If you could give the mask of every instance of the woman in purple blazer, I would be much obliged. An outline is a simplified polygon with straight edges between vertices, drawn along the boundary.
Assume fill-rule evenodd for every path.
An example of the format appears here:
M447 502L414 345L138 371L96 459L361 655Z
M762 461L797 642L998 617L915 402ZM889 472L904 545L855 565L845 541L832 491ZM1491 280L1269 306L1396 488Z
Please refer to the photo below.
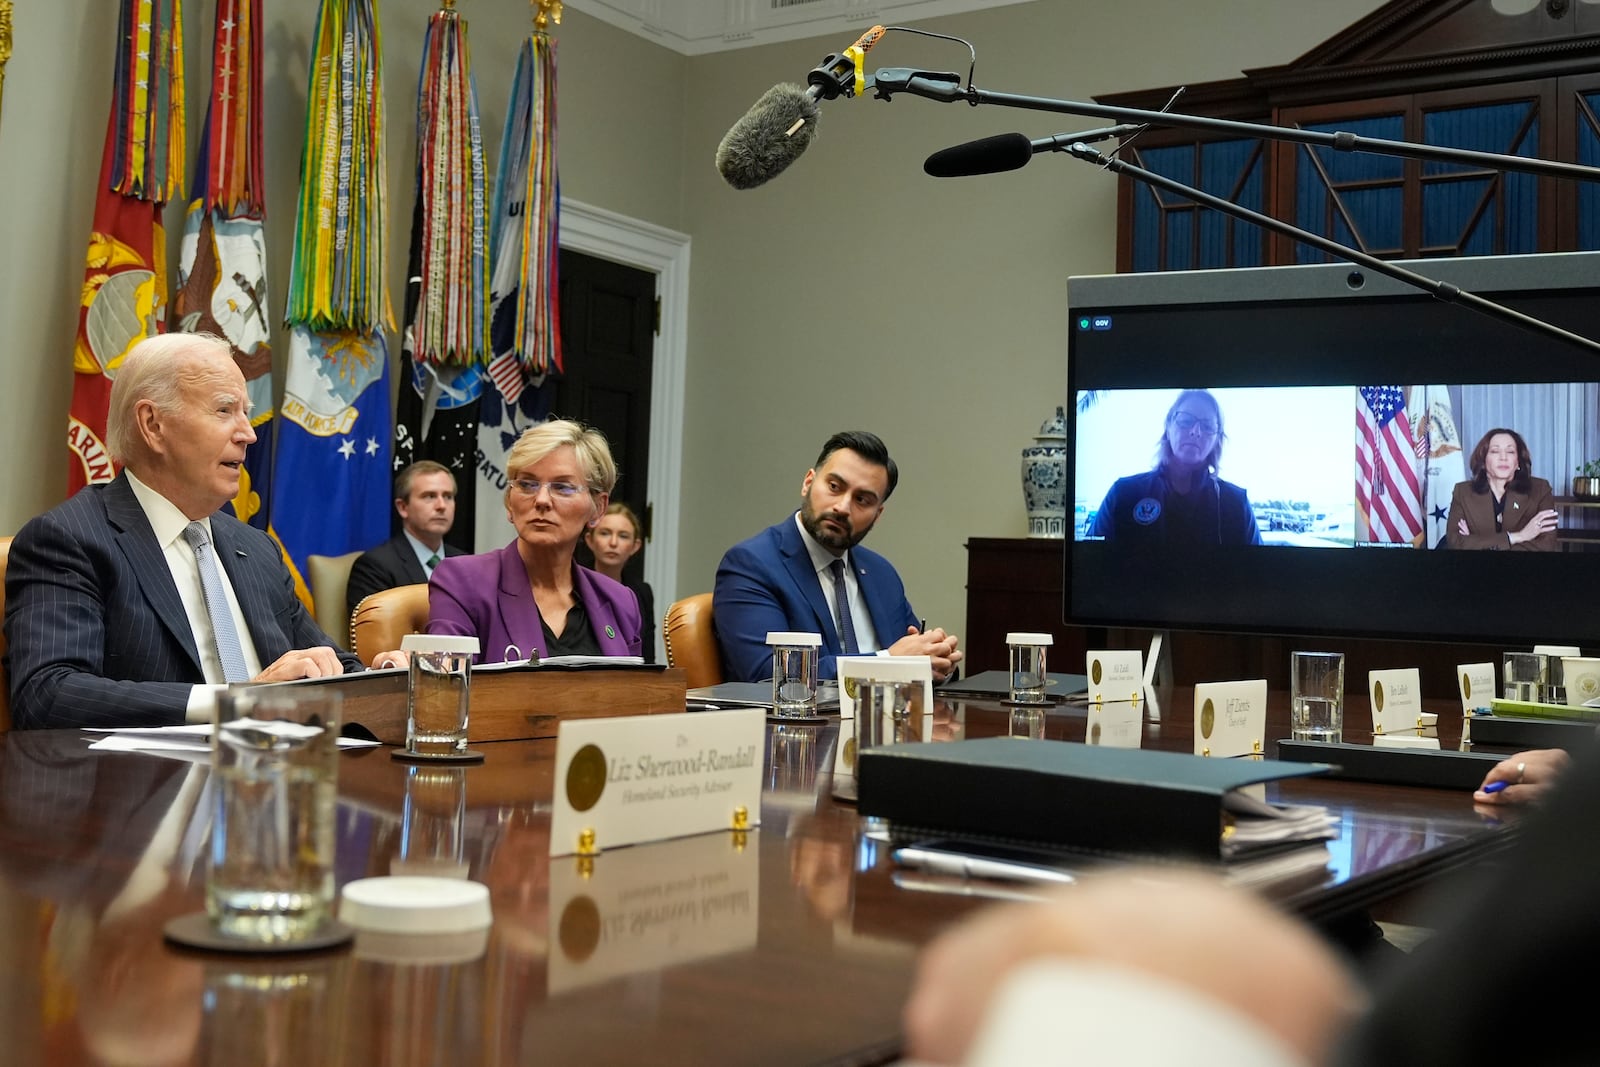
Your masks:
M641 652L641 615L636 595L624 585L575 563L574 551L583 534L604 515L618 474L606 440L599 432L571 421L551 420L528 429L516 440L507 457L506 513L518 536L507 546L497 551L445 558L431 575L429 632L479 637L482 650L476 662L490 663L565 655L639 656Z

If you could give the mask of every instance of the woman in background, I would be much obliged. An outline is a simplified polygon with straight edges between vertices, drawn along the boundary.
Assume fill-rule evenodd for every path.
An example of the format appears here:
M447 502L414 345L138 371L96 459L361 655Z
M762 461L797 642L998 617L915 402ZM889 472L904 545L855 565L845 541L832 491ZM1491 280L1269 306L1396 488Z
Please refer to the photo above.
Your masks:
M642 527L635 513L624 503L612 502L598 522L585 532L585 541L594 558L594 568L597 572L625 585L635 593L640 607L642 654L647 662L654 662L655 632L653 590L642 580L634 581L624 578L624 567L643 547Z
M1555 532L1558 522L1552 488L1546 480L1531 476L1531 455L1523 438L1513 430L1497 427L1484 435L1472 452L1468 463L1472 478L1455 485L1447 525L1447 544L1453 549L1557 551L1559 547Z
M618 474L606 440L599 432L568 420L551 420L528 429L514 443L505 463L509 483L503 500L517 536L501 550L446 558L433 569L429 591L429 633L478 636L482 649L478 662L491 663L565 655L638 656L641 652L641 622L637 596L622 584L577 564L573 556L580 537L604 515Z

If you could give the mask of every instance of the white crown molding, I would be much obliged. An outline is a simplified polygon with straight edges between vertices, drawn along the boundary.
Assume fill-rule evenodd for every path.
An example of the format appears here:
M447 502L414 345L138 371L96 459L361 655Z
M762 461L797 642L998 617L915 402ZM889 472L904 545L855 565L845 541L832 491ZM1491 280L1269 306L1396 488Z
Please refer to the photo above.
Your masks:
M837 35L840 42L830 51L843 51L863 30L875 24L907 24L918 20L1028 2L1033 0L565 0L565 5L682 54L692 56L818 36Z

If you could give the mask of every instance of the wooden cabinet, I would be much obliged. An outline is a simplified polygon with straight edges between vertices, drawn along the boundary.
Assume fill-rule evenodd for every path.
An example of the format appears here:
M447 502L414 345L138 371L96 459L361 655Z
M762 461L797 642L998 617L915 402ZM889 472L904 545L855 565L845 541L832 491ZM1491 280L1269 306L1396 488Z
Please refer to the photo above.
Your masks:
M966 660L963 673L969 676L987 670L1008 670L1005 636L1009 632L1051 632L1055 642L1046 660L1052 672L1080 673L1091 638L1103 641L1104 630L1065 625L1063 596L1064 544L1062 540L1041 538L972 538L967 541L968 562L966 627L962 637Z

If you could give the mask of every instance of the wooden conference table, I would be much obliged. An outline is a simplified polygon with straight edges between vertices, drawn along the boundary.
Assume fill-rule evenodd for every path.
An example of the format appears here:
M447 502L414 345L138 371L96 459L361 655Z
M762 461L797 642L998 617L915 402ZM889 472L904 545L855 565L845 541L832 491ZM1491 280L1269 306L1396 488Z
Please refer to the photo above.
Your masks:
M919 946L982 899L900 887L886 849L830 791L837 725L768 727L761 827L740 838L729 832L610 851L590 861L547 859L554 740L485 744L486 763L463 769L402 765L380 748L341 755L338 881L403 871L465 874L490 886L495 918L487 939L418 943L361 941L330 953L276 956L198 955L170 948L160 934L165 920L203 907L205 832L192 764L152 755L92 753L76 730L0 735L0 1029L9 1063L381 1064L870 1064L891 1061L899 1050L898 1021ZM1280 893L1287 905L1320 922L1383 904L1479 862L1511 841L1516 819L1476 810L1466 792L1304 777L1268 786L1268 797L1329 805L1342 819L1329 870ZM947 701L935 719L938 736L985 736L1009 731L1010 709L992 699ZM1189 749L1191 692L1157 693L1162 715L1138 722L1144 747ZM1084 740L1085 709L1059 706L1047 713L1047 737ZM1274 693L1270 736L1285 736L1286 698ZM1446 713L1439 729L1448 748L1460 721Z

